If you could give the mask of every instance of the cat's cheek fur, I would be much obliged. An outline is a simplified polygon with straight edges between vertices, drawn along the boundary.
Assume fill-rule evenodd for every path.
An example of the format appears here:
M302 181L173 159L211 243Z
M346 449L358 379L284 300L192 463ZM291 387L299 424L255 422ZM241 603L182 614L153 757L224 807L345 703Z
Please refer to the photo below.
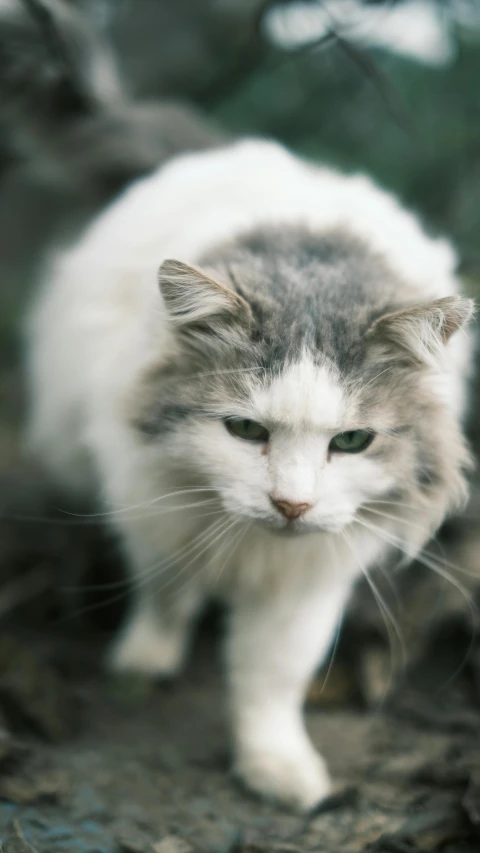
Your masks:
M200 422L192 426L189 433L189 452L191 457L196 459L199 471L217 490L227 510L245 519L266 518L274 518L274 511L268 496L271 489L271 485L266 446L260 443L244 441L229 434L222 422L218 420Z

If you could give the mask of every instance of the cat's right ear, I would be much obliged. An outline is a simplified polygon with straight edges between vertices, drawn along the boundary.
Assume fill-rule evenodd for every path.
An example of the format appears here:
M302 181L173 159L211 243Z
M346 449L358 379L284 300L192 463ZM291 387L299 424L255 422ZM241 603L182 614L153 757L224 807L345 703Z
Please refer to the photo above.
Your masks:
M402 352L411 360L419 364L425 364L435 367L442 361L443 348L453 334L466 325L474 312L473 300L455 295L436 299L436 300L384 315L375 321L367 332L367 338L383 346L387 352L397 353Z
M176 260L168 259L163 262L158 272L158 283L172 324L183 335L190 337L197 336L230 339L235 324L250 325L251 312L248 304L241 296L200 269Z

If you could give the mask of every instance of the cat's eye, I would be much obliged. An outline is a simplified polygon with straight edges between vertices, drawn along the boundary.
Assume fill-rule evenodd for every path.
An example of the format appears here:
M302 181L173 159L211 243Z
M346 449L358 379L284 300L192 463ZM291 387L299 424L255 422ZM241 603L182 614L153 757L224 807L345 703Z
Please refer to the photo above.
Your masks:
M352 430L340 433L333 437L330 443L329 448L330 452L353 453L359 453L366 449L372 443L375 434L370 430L359 429L357 430Z
M247 441L256 442L267 442L269 437L269 433L267 429L257 422L248 419L232 418L225 419L225 425L228 431L234 436Z

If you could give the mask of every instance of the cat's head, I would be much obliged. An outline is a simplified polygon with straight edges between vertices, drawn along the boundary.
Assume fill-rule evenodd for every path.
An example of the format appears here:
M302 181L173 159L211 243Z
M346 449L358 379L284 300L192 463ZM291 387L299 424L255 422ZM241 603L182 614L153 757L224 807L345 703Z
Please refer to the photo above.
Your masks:
M452 296L420 304L408 302L409 288L395 277L383 261L356 240L337 233L320 238L303 232L269 232L249 236L204 258L200 269L167 259L159 270L160 287L173 332L172 356L148 377L146 402L136 423L147 441L156 443L171 465L215 490L228 513L284 532L341 531L358 518L366 524L413 509L422 533L412 530L411 541L423 541L463 493L468 456L460 429L455 372L452 368L451 339L472 313L471 301Z

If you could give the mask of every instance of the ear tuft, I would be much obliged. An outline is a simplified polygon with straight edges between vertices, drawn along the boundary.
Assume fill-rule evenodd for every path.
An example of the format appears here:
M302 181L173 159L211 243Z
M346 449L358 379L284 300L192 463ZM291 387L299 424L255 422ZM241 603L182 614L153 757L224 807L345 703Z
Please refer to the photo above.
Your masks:
M438 300L443 315L440 333L442 341L445 344L453 334L455 332L467 324L473 316L475 309L475 304L473 299L456 296L454 297L448 297Z
M247 302L234 291L222 284L200 269L172 259L167 259L161 265L158 275L159 286L171 320L175 326L191 331L218 332L222 325L228 325L235 319L244 321L250 317L250 309Z
M402 351L418 362L437 365L442 356L443 345L447 343L453 334L465 325L473 315L474 309L473 300L456 296L449 296L384 315L375 321L367 332L367 337L376 342Z

